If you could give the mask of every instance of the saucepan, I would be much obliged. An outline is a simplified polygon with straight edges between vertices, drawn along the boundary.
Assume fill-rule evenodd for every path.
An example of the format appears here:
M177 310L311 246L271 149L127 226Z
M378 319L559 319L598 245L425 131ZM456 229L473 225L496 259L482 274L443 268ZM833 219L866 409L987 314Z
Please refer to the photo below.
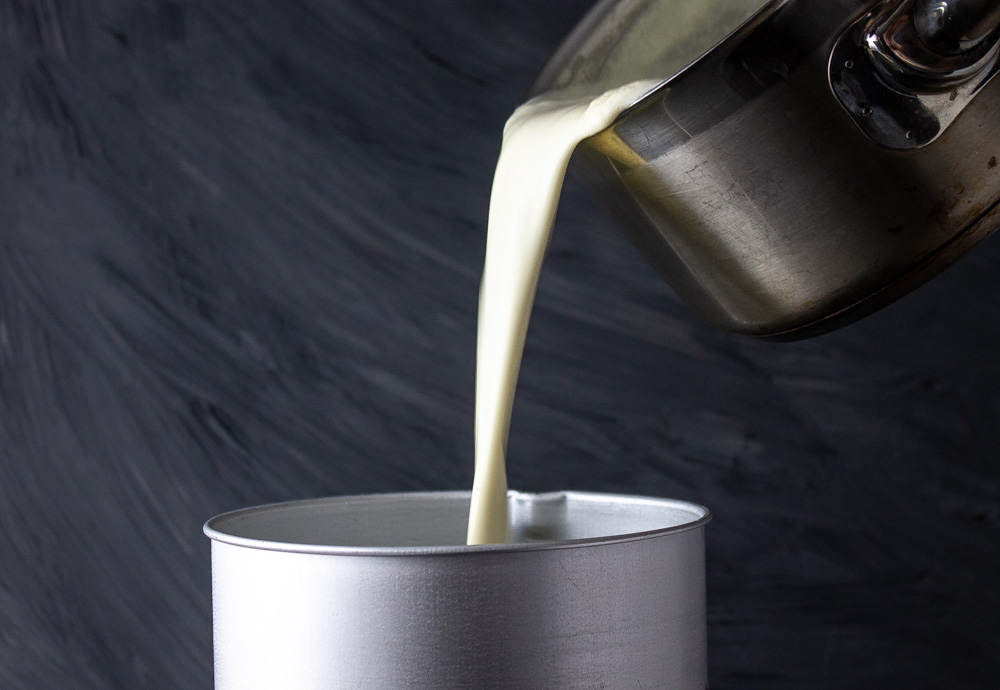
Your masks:
M994 79L998 66L1000 3L990 0L609 0L599 3L564 42L531 89L533 94L560 88L654 77L661 84L626 110L609 128L580 144L572 167L590 181L634 242L684 300L705 319L725 329L766 338L793 339L825 332L872 312L922 284L1000 226L1000 79Z

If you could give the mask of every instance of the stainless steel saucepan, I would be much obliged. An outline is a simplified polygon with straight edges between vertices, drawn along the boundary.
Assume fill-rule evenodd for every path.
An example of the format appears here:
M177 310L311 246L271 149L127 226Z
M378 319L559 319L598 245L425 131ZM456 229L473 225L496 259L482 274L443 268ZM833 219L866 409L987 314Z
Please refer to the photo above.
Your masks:
M562 87L654 77L663 83L623 113L611 127L581 144L577 166L598 186L632 239L680 295L706 319L726 329L763 337L798 338L833 329L883 306L926 281L1000 226L1000 79L993 79L998 69L1000 1L984 0L607 0L598 4L563 44L534 85L533 94Z

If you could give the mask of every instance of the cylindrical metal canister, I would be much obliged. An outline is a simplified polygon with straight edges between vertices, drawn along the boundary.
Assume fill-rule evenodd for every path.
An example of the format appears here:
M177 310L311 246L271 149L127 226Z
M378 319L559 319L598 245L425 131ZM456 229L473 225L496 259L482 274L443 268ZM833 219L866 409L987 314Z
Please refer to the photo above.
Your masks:
M511 544L472 546L463 545L470 498L466 491L345 497L295 502L241 510L215 517L204 528L211 541L216 690L293 689L297 690L435 688L669 688L673 690L704 690L707 686L704 547L704 527L710 516L701 506L674 500L588 493L510 494Z

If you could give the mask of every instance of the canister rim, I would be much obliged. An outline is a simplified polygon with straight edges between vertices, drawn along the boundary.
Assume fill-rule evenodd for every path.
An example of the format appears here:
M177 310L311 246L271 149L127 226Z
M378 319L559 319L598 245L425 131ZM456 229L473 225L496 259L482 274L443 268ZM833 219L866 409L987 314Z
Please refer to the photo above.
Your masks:
M469 491L433 491L366 494L319 498L274 503L238 509L217 515L206 522L202 531L214 542L259 550L335 556L409 557L418 556L465 556L478 554L544 551L625 543L668 536L704 527L712 518L710 511L703 506L683 500L626 494L568 491L538 494L509 491L510 500L564 499L579 502L597 502L605 504L633 505L637 504L684 511L690 514L692 519L679 524L661 528L618 534L570 539L482 545L378 546L312 544L240 536L226 530L226 526L276 511L305 509L327 503L348 504L423 498L460 499L470 497Z

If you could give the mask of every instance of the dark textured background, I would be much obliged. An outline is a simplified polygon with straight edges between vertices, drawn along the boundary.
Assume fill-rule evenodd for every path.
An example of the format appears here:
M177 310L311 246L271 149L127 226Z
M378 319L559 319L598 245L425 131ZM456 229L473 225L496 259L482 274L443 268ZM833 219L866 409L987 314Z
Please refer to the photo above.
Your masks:
M247 504L341 493L469 487L471 479L474 318L490 181L503 123L548 55L591 0L402 0L1 1L0 12L0 688L210 688L211 676L209 547L200 526L212 514ZM524 490L579 488L667 495L705 503L716 513L708 532L711 678L714 688L996 688L1000 683L1000 278L1000 243L988 241L954 268L901 303L848 329L808 342L778 345L740 339L697 324L575 182L569 184L543 279L528 344L510 444L511 485Z

